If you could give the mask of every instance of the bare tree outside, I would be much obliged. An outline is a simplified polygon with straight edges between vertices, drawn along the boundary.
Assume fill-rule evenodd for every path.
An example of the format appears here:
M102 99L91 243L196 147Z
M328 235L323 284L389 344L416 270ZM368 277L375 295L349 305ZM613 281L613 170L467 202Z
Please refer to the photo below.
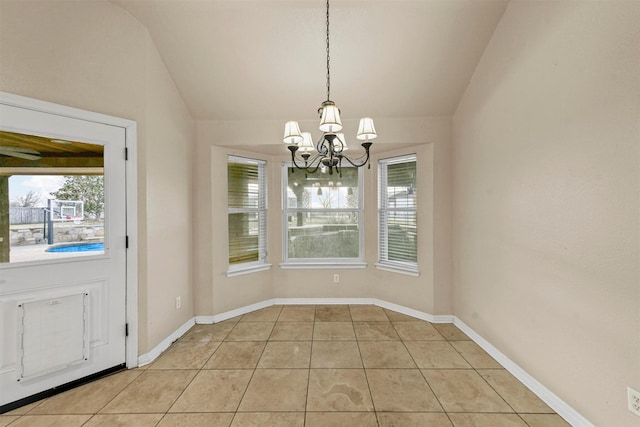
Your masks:
M31 190L24 196L20 196L10 203L10 206L15 207L37 207L41 200L41 195L35 191Z
M331 191L325 191L324 194L318 197L321 203L323 208L327 208L325 209L331 208L334 201L334 199L333 195Z

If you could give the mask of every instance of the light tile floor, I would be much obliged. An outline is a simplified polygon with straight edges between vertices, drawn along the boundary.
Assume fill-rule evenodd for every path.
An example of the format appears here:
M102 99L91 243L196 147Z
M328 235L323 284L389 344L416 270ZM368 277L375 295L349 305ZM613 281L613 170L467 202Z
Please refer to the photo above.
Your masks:
M0 426L213 426L303 426L468 427L567 427L567 423L452 324L433 324L374 306L344 306L273 306L213 325L196 325L151 365L115 374L0 416Z

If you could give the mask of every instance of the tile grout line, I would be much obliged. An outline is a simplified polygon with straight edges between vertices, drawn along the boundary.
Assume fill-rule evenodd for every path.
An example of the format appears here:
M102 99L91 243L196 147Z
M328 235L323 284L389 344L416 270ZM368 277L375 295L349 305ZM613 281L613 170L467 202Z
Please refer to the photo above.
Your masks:
M356 344L358 348L358 351L360 355L360 360L362 364L363 370L367 384L367 386L371 400L373 408L373 412L376 422L377 426L379 427L380 423L378 416L378 412L376 408L375 400L374 400L367 372L361 350L360 345L360 341L356 334ZM353 320L352 321L352 326L354 329L355 334L355 326L353 326ZM385 312L385 316L388 317ZM353 319L353 315L352 318Z
M91 414L91 416L83 425L87 423L96 416L100 414L100 411L104 410L109 404L113 401L122 393L126 390L141 376L146 372L146 369L138 375L117 393L100 408L95 413ZM46 402L49 399L45 399L42 403Z
M303 420L303 427L306 427L307 417L307 411L309 396L310 380L310 376L312 359L314 344L314 340L313 338L315 329L316 317L316 307L314 304L313 318L311 334L311 346L309 358L309 367L307 375L307 385L305 401Z
M489 387L513 412L515 414L521 419L528 425L519 415L516 411L504 398L477 370L483 368L477 368L466 358L464 356L461 351L458 350L455 346L451 345L458 354L470 365L472 369ZM502 370L507 370L500 365ZM458 340L451 340L454 341L460 341ZM492 357L489 354L488 357ZM500 369L499 367L495 369ZM480 350L483 351L485 350Z
M239 409L255 374L259 363L265 351L270 338L272 334L283 307L280 307L280 310L274 322L268 337L267 337L263 348L260 355L257 359L250 378L243 392L233 413L230 425L232 425L239 411ZM242 321L242 319L246 314L239 319L238 324ZM244 341L247 342L253 342L251 341ZM235 342L240 342L239 340ZM231 331L228 333L231 334Z
M204 370L204 367L208 361L218 349L220 346L219 344L212 353L197 371L197 372L186 385L183 390L182 390L164 413L161 418L156 424L156 427L164 419L171 409L185 392L199 374L201 372ZM147 369L151 369L150 365ZM159 356L158 360L161 358ZM235 329L235 324L234 327Z
M169 407L163 414L159 421L156 424L156 426L162 422L162 421L170 411L171 409L184 393L187 389L193 382L198 375L204 370L204 368L213 355L217 352L227 335L236 327L239 322L235 322L234 326L227 333L224 338L211 354L204 362L201 367L196 371L198 371L179 394ZM147 371L152 368L153 363L145 370ZM218 341L212 340L207 341L210 342L216 342ZM158 357L158 361L159 360L162 356ZM174 370L180 370L178 369L171 369ZM185 370L191 370L190 368Z
M400 340L404 347L407 352L411 358L421 376L425 380L425 384L426 383L443 412L453 427L453 421L450 417L448 413L445 409L440 400L422 371L422 370L412 354L411 353L406 345L405 341L400 335L393 322L391 322L392 326L396 332L400 336ZM436 329L436 332L447 342L448 342L446 338ZM431 325L431 322L426 322Z

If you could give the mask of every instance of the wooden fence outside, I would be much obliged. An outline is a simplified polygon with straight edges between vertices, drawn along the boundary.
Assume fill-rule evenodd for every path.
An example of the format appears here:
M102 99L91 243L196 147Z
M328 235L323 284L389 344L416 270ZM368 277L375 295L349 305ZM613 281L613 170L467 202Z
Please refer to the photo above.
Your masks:
M9 209L10 225L25 224L34 224L43 223L45 218L44 208L17 207L10 207Z

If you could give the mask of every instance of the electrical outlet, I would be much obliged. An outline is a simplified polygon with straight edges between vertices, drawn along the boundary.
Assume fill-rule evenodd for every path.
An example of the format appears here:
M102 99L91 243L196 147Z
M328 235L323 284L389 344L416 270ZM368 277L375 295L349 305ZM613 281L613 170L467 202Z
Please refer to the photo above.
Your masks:
M178 296L175 301L176 309L180 309L181 307L181 298L182 297Z
M628 407L631 412L639 416L640 416L640 392L639 392L635 390L630 387L628 387Z
M339 283L340 281L340 279L339 274L334 274L333 277L333 283Z

